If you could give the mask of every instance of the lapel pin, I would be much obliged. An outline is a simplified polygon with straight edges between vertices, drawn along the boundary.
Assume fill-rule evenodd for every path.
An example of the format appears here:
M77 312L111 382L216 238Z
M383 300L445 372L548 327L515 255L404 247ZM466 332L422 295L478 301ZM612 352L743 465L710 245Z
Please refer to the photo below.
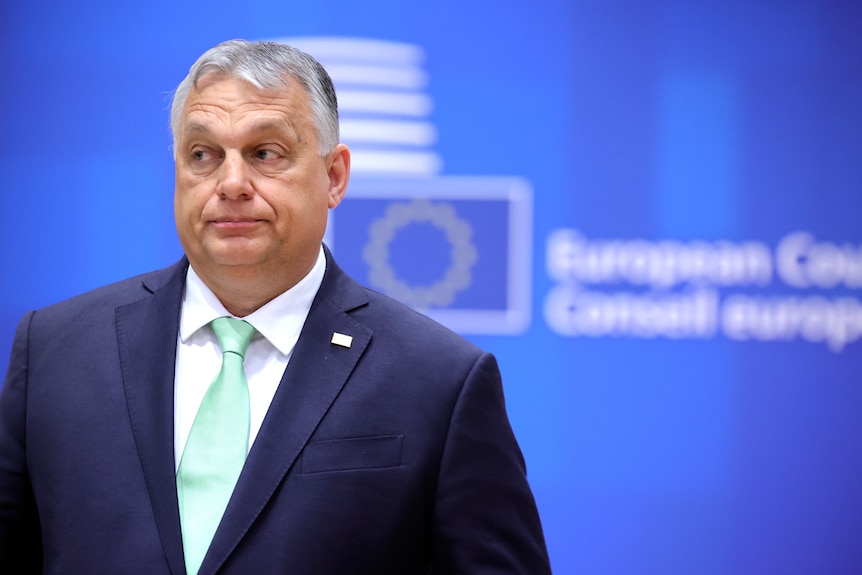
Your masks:
M337 345L347 348L350 348L352 344L352 336L346 335L341 333L335 332L332 336L331 343Z

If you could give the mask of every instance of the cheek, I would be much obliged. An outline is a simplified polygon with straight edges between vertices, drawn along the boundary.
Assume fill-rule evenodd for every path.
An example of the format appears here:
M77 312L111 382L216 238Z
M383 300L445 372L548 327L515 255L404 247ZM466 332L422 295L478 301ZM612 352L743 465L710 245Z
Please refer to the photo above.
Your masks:
M189 215L189 210L186 196L179 192L176 192L174 198L174 218L177 231L181 238L185 237L188 233L190 228Z
M302 230L309 231L321 225L321 221L325 221L325 216L328 211L326 198L308 195L303 197L292 196L281 197L276 201L268 202L277 222L276 226L284 236L297 234Z
M178 191L175 192L174 201L174 206L175 216L178 225L184 223L188 218L189 212L191 211L190 206L190 198L187 191Z
M204 203L199 195L193 194L190 190L175 191L174 204L175 225L181 238L188 239L200 236L202 232Z
M174 201L175 205L175 209L188 213L200 212L203 208L211 195L206 193L206 186L202 185L198 182L182 181L178 181L177 184Z

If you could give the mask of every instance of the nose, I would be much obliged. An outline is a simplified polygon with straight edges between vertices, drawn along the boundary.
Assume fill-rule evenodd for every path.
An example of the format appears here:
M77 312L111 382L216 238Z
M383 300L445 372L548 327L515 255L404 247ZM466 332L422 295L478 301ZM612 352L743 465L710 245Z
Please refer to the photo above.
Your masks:
M233 151L228 151L219 169L219 176L216 191L221 197L232 199L241 199L244 197L250 197L253 191L248 165L241 153Z

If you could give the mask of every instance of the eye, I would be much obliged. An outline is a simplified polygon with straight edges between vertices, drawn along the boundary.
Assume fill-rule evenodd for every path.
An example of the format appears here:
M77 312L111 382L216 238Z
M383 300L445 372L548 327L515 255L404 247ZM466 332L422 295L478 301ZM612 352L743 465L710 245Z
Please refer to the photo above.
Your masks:
M198 148L191 151L191 157L192 161L197 162L205 162L212 159L212 153L206 149L202 149Z
M274 150L268 149L260 149L255 151L255 157L260 160L269 161L277 159L278 155Z

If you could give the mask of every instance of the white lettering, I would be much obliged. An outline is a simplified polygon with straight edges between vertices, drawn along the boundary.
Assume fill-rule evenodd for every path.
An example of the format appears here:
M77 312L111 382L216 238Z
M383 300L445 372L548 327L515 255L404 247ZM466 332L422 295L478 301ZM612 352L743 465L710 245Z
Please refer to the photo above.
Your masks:
M851 288L862 288L862 247L845 244L840 246L826 242L817 242L811 233L803 232L795 232L782 239L776 248L776 267L779 277L788 285L798 288L807 288L811 287L830 288L842 285Z
M714 242L694 241L686 243L677 241L650 242L643 240L630 240L590 241L573 229L559 229L548 236L546 265L549 276L560 283L600 284L625 282L640 286L648 286L654 289L667 289L687 283L693 286L767 285L772 279L772 258L770 250L760 242L733 243L725 241Z
M715 291L703 289L684 293L609 293L581 290L568 286L557 286L550 291L545 302L545 317L550 328L561 335L598 337L609 336L628 336L644 338L664 337L673 338L707 338L715 335L718 315L718 297Z
M665 338L712 338L719 330L729 339L739 341L804 341L824 344L836 353L862 338L862 301L845 294L800 296L767 294L733 294L720 299L718 288L733 286L763 287L772 281L773 270L786 285L798 289L856 289L862 287L862 245L819 241L810 232L800 231L788 234L777 244L774 255L762 242L699 241L590 240L574 229L559 229L548 235L546 264L549 277L558 284L546 296L544 313L549 328L563 336ZM625 283L650 289L614 292L588 288L589 285Z
M810 342L825 342L833 352L840 352L847 344L862 339L862 303L850 297L832 299L816 296L803 298L795 297L755 297L744 295L733 295L726 299L722 308L721 319L722 331L728 338L736 340L789 341L800 338Z

